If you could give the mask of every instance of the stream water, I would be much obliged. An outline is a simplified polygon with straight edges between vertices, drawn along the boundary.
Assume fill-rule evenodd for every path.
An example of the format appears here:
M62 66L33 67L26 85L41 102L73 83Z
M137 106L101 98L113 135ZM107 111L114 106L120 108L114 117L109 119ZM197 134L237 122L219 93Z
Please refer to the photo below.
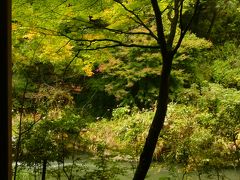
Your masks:
M207 174L203 174L199 177L197 173L191 173L183 175L184 174L180 172L176 172L179 170L177 168L173 171L167 170L166 168L162 168L161 164L153 163L150 169L146 178L146 180L240 180L240 169L225 169L218 172L219 173L212 171L213 172ZM118 161L116 162L108 163L107 167L110 167L110 172L111 170L111 166L114 165L121 169L125 169L124 174L125 175L117 175L116 178L120 180L131 180L133 176L134 172L133 163L124 161ZM41 180L41 175L39 172L34 179L34 175L29 171L31 170L22 170L17 179L20 180ZM89 159L85 157L84 161L80 162L82 161L77 162L78 167L80 167L84 166L89 171L96 169L96 163L94 159ZM58 167L57 163L52 162L48 167L48 171L50 168L51 170L56 169ZM57 178L53 176L51 176L48 172L46 180L56 180ZM71 161L69 160L65 162L65 166L69 166L71 165ZM66 176L62 174L60 179L63 180L67 180ZM85 180L91 180L91 178L87 179ZM76 179L78 178L74 178L74 180Z

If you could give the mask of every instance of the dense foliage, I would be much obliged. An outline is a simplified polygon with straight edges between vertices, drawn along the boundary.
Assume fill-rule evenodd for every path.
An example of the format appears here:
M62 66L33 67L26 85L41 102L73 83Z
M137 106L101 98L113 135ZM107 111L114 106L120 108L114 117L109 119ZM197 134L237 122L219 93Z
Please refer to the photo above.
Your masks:
M147 0L140 1L136 0L122 1L101 0L95 1L55 0L51 1L23 0L14 0L12 26L13 43L13 158L16 163L14 167L14 178L18 177L22 167L28 168L36 175L39 169L44 173L44 163L57 162L59 171L45 169L59 178L63 176L72 179L78 176L78 169L82 179L114 179L116 174L123 174L122 170L112 165L106 165L109 156L116 156L128 161L135 160L139 156L155 111L162 58L154 47L158 45L149 34L155 28L153 12ZM174 58L170 81L170 93L167 117L163 130L160 135L154 155L154 160L169 168L178 167L185 174L197 171L199 175L213 171L218 172L225 168L240 168L240 53L239 49L240 9L239 0L203 0L200 4L200 9ZM99 157L94 170L84 173L85 167L77 165L79 154L98 153ZM167 0L159 3L162 8L166 10L163 23L168 27L167 20L171 18L172 10L168 8L172 2ZM189 0L183 12L184 25L188 22L188 18L192 11L193 2ZM72 164L68 166L64 164L67 159L71 159ZM148 33L143 24L149 27ZM176 36L180 33L178 28ZM148 48L143 46L152 46Z

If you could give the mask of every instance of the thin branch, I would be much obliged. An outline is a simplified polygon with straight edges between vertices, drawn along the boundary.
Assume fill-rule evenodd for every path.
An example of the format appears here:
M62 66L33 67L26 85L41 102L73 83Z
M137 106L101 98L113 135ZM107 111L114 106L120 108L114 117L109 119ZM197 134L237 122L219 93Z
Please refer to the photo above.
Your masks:
M107 45L103 47L100 48L103 49L105 47L115 47L119 46L126 47L134 47L147 48L151 48L155 49L160 47L158 45L156 46L146 45L136 44L132 44L134 43L130 44L124 43L118 40L110 39L106 38L100 39L75 39L65 34L61 33L59 34L70 39L71 40L73 40L79 42L88 42L90 47L93 44L91 43L100 42L111 42L116 44L111 45ZM98 46L97 48L99 48Z
M147 31L148 29L149 34L156 40L158 41L158 38L152 31L141 19L135 12L129 9L121 2L117 0L113 0L122 6L125 10L133 15L134 15L134 16L137 20L136 22L143 26Z
M129 16L128 15L129 19L133 20L136 24L138 24L137 28L138 28L143 25L136 19L133 17Z
M104 30L105 30L119 34L135 35L150 35L151 37L151 34L146 32L129 32L118 29L113 29L105 27L100 28ZM87 27L84 29L90 29L91 28L95 29L95 27L91 26L92 27Z
M168 6L163 10L161 12L162 15L168 8L169 10L169 6Z
M105 38L101 39L74 39L75 41L86 42L91 42L89 43L98 42L111 42L121 44L125 44L122 42L117 40Z
M167 44L171 49L173 44L173 43L176 33L177 26L179 17L179 0L174 0L174 14L173 18L169 17L169 21L171 22L170 33L167 40ZM171 13L171 11L168 12ZM171 16L171 14L168 15Z
M153 36L149 33L145 32L128 32L123 30L117 29L113 29L105 27L101 27L101 29L105 30L119 34L123 34L136 35L148 35ZM75 17L73 17L73 18L67 15L61 14L57 12L53 12L56 13L59 15L65 16L69 18L65 20L73 20L82 22L87 24L88 25L89 25L89 21L84 21L86 20L79 19ZM85 27L85 29L96 29L96 27L94 26L87 26L89 27ZM135 22L139 24L139 22L134 19L135 21Z
M30 126L29 128L28 126L28 130L27 128L26 130L21 132L21 135L23 135L31 130L34 126L36 124L43 118L43 116L41 113L41 117L40 115L39 119L35 120L34 121Z
M71 39L68 41L75 40L69 36L66 35L57 31L50 29L48 29L44 27L30 27L26 26L21 28L27 28L31 29L32 28L43 30L42 32L40 31L37 32L40 33L44 35L53 36L62 36L62 35L68 38L69 39ZM101 28L101 29L111 32L118 34L133 35L143 35L150 36L152 37L150 33L144 32L129 32L117 29L113 29L105 27ZM95 27L91 26L87 27L86 27L82 30L91 29L95 29ZM44 32L44 31L48 31L49 33ZM60 50L62 47L59 49Z
M46 35L53 36L59 36L58 33L59 32L51 29L48 29L44 27L34 26L36 27L27 26L21 27L23 29L28 29L33 30L37 29L38 30L37 33L40 33L46 36ZM39 30L43 30L44 31L39 31ZM46 33L47 30L48 33Z
M26 82L22 96L20 104L21 105L19 111L20 114L19 121L18 137L17 139L15 153L15 163L14 170L13 179L16 180L18 167L18 163L20 155L21 148L22 136L22 128L24 108L26 96L27 89L29 84L29 82L28 78L26 78Z
M97 0L95 0L95 1L86 7L84 7L84 9L82 10L84 10L91 7L99 1Z
M64 0L64 1L57 5L51 9L38 15L39 16L43 15L44 14L48 14L46 13L52 12L60 6L67 2L67 0Z
M191 25L193 20L195 17L197 13L200 2L200 0L196 0L194 11L194 12L189 22L183 31L181 28L181 35L185 35L185 34L189 29Z
M146 46L142 45L130 44L113 44L115 45L110 45L102 46L91 48L83 48L79 50L96 50L105 49L119 47L126 47L131 48L135 47L142 48L157 49L161 48L158 46Z
M31 128L43 117L41 116L37 121L33 121L35 122L27 129L28 130L22 131L23 130L19 131L19 133L16 132L16 135L17 133L20 137L21 136L27 132L31 130ZM36 53L37 50L40 45L40 44L44 39L46 37L43 37L38 44L39 45L35 48L32 58L33 61L35 59ZM24 92L23 103L24 103L26 96L25 98L27 89L28 82L28 78L25 79L27 79L26 86ZM21 128L21 121L23 120L20 120L20 127L18 128ZM22 113L21 111L21 115L22 117ZM22 108L23 110L23 107Z
M176 46L173 51L173 53L176 53L181 44L182 41L186 33L189 29L191 25L193 20L195 17L197 13L200 2L200 0L196 0L195 6L194 8L194 12L191 18L185 28L186 29L181 29L181 33L178 41Z
M57 53L63 48L68 45L71 41L71 39L66 42L68 43L66 43L55 52Z
M118 34L122 34L135 35L152 35L150 33L142 32L128 32L120 30L113 29L107 28L103 28L106 30L114 32Z
M87 101L83 106L81 109L81 114L83 114L86 106L92 102L95 95L96 95L97 91L96 89L88 100L87 98Z
M77 58L80 52L80 50L78 50L78 51L72 59L67 65L64 70L63 75L63 79L65 77L67 70L70 66L73 61Z

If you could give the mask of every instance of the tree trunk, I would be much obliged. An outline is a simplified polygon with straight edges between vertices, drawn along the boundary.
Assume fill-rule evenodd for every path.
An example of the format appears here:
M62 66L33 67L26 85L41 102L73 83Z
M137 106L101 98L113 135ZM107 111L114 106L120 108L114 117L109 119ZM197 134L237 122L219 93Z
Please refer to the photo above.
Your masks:
M164 57L163 55L163 62L161 76L159 91L158 101L156 111L147 137L141 154L139 163L135 172L133 180L144 180L144 177L145 178L151 163L153 155L158 139L160 132L163 127L166 114L167 110L168 99L169 89L169 80L171 69L173 57L172 53L168 52Z
M46 174L47 164L47 160L45 159L43 160L42 169L42 180L45 180L46 178Z
M206 35L206 39L210 40L210 35L215 22L217 14L216 9L215 11L214 9L212 18L210 24L210 25L207 31Z
M21 106L19 110L20 114L19 125L18 132L18 136L16 144L15 157L15 164L13 178L15 180L17 179L18 167L18 163L20 155L21 149L22 133L22 125L24 112L24 108L25 98L28 86L28 79L27 79L24 89L24 91L22 97Z

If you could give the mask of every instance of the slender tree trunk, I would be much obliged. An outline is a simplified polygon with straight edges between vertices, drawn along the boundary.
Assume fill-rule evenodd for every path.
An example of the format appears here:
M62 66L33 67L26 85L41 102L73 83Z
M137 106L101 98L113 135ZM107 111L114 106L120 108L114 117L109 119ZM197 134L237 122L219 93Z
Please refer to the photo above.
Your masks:
M45 159L43 160L42 169L42 180L45 180L46 178L46 174L47 164L47 160Z
M216 10L214 10L213 15L211 20L210 25L207 31L206 35L206 39L210 40L210 35L215 22L217 14Z
M16 180L17 176L18 168L18 163L20 155L21 148L22 134L22 125L24 109L25 97L27 91L28 83L28 78L24 89L24 91L22 97L21 106L19 110L20 114L19 126L18 131L18 136L16 144L15 157L15 163L14 170L13 179Z
M135 174L133 180L144 180L144 177L145 178L151 163L153 155L158 139L161 129L162 131L167 110L168 99L169 89L169 80L171 69L173 57L172 53L168 52L165 56L163 54L163 61L159 91L158 101L156 110L155 115L150 128L143 150L141 154L139 163L135 172Z

